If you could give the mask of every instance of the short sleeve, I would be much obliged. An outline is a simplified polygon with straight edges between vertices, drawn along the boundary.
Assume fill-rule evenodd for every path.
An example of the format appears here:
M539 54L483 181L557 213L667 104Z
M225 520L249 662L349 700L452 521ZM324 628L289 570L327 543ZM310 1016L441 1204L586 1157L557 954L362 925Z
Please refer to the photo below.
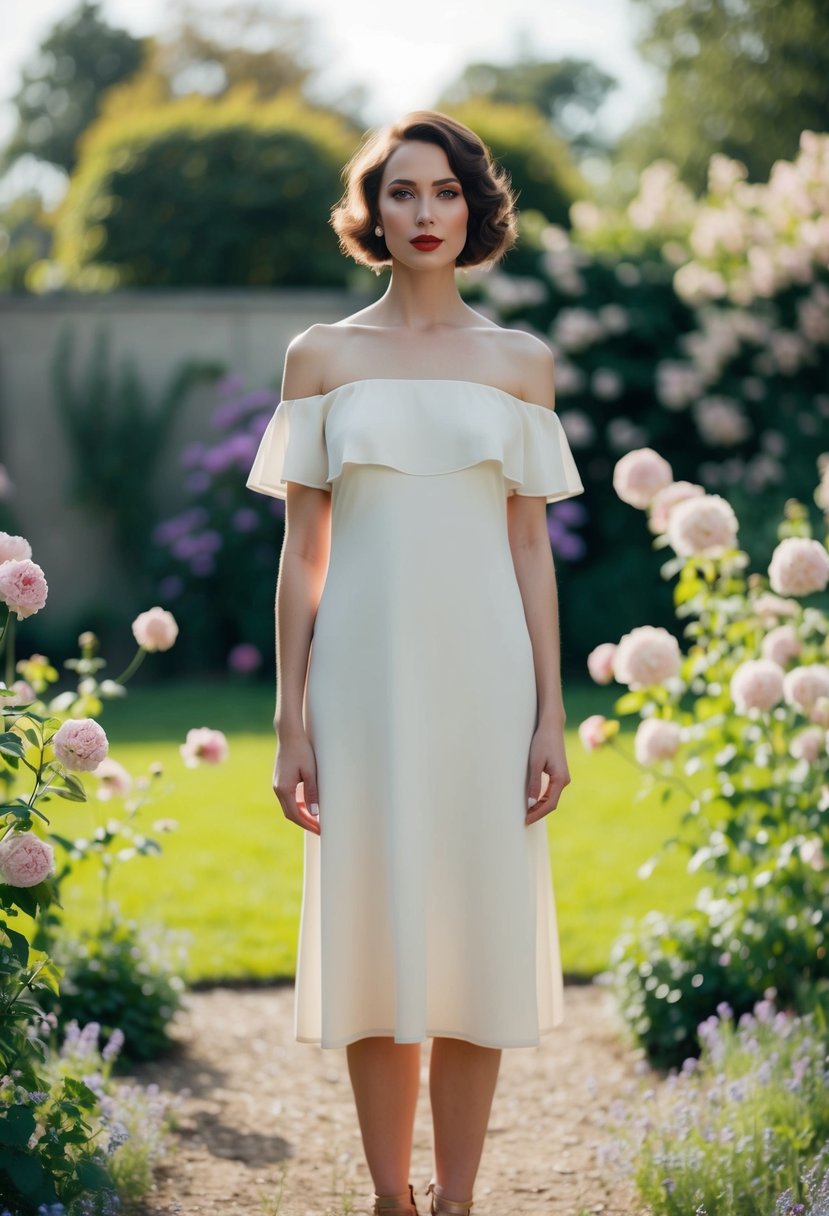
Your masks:
M330 491L332 487L328 483L328 465L321 398L302 398L280 402L261 439L246 485L248 489L284 500L287 496L287 482L291 481Z
M548 504L585 492L562 422L556 410L528 403L521 412L523 421L523 476L514 493L524 496L543 496Z

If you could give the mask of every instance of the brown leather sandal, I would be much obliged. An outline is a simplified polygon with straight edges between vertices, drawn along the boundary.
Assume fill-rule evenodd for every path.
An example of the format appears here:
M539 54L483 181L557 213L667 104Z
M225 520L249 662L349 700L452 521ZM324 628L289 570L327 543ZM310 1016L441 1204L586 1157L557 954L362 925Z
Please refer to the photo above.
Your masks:
M436 1183L433 1179L425 1190L428 1195L431 1191L430 1210L429 1216L439 1216L440 1213L444 1213L448 1216L470 1216L473 1201L472 1197L462 1202L449 1200L436 1193Z
M412 1185L408 1184L408 1191L398 1195L380 1195L375 1192L373 1210L374 1216L419 1216L417 1209Z

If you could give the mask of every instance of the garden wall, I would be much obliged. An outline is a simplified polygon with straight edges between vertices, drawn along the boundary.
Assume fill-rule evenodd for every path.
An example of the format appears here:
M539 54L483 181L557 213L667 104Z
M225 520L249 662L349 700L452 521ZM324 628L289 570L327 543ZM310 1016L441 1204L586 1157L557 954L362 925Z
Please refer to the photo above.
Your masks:
M0 458L13 482L13 496L3 504L3 527L26 536L33 546L33 558L44 568L50 587L50 606L41 623L49 634L82 627L92 606L99 617L102 603L115 618L120 612L119 592L127 581L106 520L99 514L70 501L74 457L56 404L52 365L60 338L69 330L73 339L72 381L77 387L85 384L95 339L102 327L109 336L110 366L114 372L125 357L133 361L150 403L154 405L177 368L187 360L219 361L244 378L250 388L280 383L285 348L292 337L316 321L335 321L368 301L337 291L293 289L289 291L125 292L103 296L69 295L30 298L7 295L0 298ZM181 505L178 454L184 443L209 436L209 416L215 396L206 383L193 388L176 420L155 479L157 503L162 511L174 511Z

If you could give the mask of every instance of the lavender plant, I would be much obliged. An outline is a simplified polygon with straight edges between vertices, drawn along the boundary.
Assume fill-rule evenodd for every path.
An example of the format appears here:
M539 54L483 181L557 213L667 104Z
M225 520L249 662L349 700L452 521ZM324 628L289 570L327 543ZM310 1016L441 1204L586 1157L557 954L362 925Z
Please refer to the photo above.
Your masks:
M697 1029L702 1048L699 1058L690 1057L657 1088L646 1077L633 1101L610 1117L614 1138L603 1154L603 1163L634 1179L641 1197L653 1216L798 1216L825 1216L829 1194L829 1095L827 1061L826 993L810 1012L799 1017L776 1007L776 992L769 988L758 1003L735 1022L734 1011L724 1001Z

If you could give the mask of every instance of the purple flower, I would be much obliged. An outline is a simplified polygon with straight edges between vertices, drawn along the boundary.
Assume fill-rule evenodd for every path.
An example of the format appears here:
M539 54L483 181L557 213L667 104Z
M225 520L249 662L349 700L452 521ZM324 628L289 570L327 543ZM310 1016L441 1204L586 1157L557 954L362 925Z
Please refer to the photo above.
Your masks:
M230 670L245 674L256 670L262 664L262 654L254 644L242 642L233 647L228 655L228 666Z
M237 467L247 471L255 456L257 445L252 435L242 433L230 436L206 452L203 461L203 468L210 473L220 474L232 467Z
M115 1028L112 1032L107 1043L102 1052L102 1057L105 1061L109 1061L115 1058L119 1053L125 1041L125 1036L123 1032L120 1028Z
M204 507L196 506L159 524L155 529L152 536L153 541L160 545L169 545L183 536L187 535L190 531L207 523L208 513Z
M244 418L250 411L268 406L272 414L279 400L273 390L263 389L253 391L236 400L223 403L215 409L212 419L212 425L219 429L226 429L234 426Z

